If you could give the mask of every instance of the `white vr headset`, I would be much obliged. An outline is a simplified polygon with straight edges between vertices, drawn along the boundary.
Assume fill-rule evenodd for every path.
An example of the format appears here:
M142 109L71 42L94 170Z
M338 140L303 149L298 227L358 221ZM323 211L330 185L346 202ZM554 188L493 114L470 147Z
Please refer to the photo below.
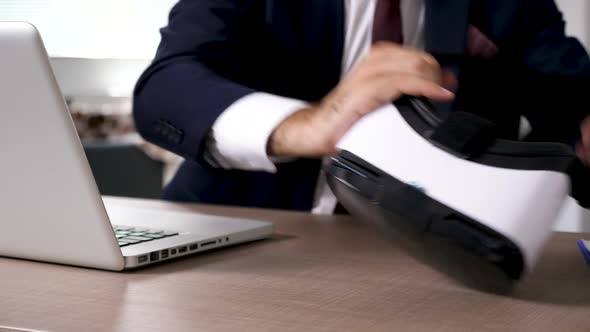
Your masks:
M338 144L339 153L325 169L331 188L345 208L352 214L374 223L386 230L402 234L401 238L414 242L408 247L413 254L420 250L422 256L435 256L452 248L459 259L460 270L467 263L466 259L479 262L511 280L518 280L535 266L566 198L571 194L583 204L587 198L578 183L577 177L587 177L586 171L569 146L557 143L534 143L496 139L493 123L471 113L451 112L445 118L427 101L416 98L404 98L361 119Z

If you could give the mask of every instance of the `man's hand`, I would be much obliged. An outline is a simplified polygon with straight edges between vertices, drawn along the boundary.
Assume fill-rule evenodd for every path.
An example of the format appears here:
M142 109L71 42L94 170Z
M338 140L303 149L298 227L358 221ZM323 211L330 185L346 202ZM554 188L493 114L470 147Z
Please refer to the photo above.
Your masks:
M405 95L420 96L441 101L451 101L455 95L443 87L454 87L456 80L451 73L445 73L435 59L429 54L413 49L406 48L390 43L378 43L371 50L368 56L320 103L310 108L298 111L289 117L278 126L270 137L268 144L269 155L280 157L319 157L336 154L335 146L344 134L363 116Z

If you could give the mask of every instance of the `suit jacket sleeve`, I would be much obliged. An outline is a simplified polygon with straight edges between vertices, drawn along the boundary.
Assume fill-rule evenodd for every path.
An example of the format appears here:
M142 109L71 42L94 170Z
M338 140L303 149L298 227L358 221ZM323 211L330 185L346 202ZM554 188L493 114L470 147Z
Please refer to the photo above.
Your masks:
M553 0L527 0L526 5L526 23L524 43L524 63L527 72L524 76L525 80L522 85L523 97L527 99L524 109L525 116L531 123L533 130L531 140L540 140L557 141L572 144L579 138L579 130L580 122L589 114L590 104L586 97L590 84L590 63L587 52L577 39L565 35L565 23L561 13Z
M168 26L161 30L161 42L154 60L139 79L134 92L134 117L138 132L147 140L186 158L198 161L202 159L206 150L206 143L210 128L221 113L237 100L256 91L251 88L238 83L237 79L231 77L235 62L233 58L237 56L235 34L244 15L245 0L180 0L170 13Z

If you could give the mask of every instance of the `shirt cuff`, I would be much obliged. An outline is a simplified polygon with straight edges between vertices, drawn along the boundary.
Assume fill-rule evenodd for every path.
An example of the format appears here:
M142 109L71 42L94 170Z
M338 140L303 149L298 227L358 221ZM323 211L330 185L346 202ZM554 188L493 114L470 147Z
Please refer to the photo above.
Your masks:
M304 101L263 93L253 93L238 100L223 112L214 123L208 142L208 150L219 166L226 169L238 169L242 170L276 172L275 161L280 163L281 159L271 159L267 154L267 145L271 134L282 121L295 112L308 106Z

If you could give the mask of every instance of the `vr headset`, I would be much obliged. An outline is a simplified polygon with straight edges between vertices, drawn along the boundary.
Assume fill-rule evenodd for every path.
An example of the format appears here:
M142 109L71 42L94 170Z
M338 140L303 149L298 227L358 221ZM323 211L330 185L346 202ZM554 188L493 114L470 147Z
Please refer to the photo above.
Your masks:
M470 273L501 275L511 281L518 280L535 266L566 198L571 194L584 206L588 206L588 195L582 185L588 183L588 173L569 146L556 143L535 143L497 139L492 122L473 114L461 112L440 113L426 100L415 98L404 98L361 119L338 144L339 153L325 169L330 187L341 203L350 213L376 225L386 232L396 234L395 238L410 254L447 271L454 268L454 275L463 278Z

